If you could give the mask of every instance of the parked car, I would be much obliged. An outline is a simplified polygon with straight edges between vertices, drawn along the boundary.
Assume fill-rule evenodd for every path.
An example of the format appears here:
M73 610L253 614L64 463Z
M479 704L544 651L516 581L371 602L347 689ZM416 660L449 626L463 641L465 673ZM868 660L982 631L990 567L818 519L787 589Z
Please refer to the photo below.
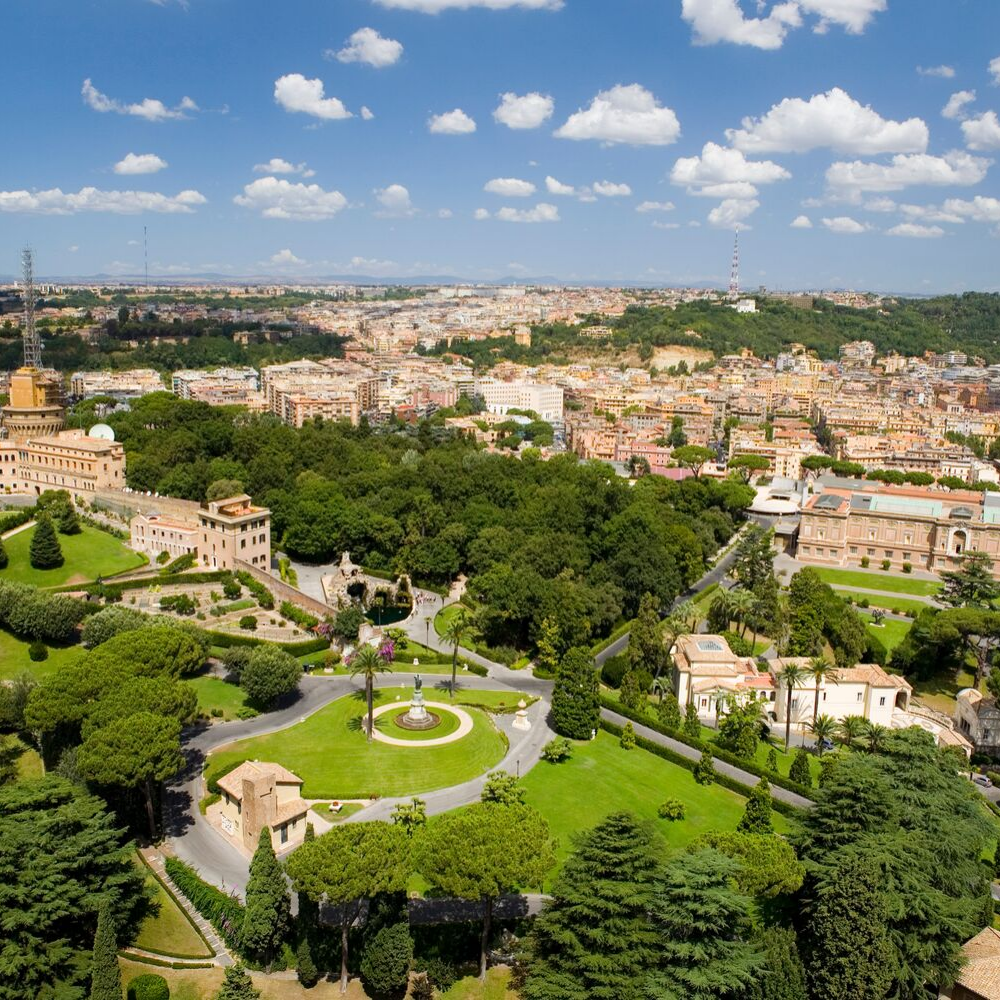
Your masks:
M824 751L830 751L835 749L835 744L830 738L825 737L820 741L820 745Z
M985 775L976 773L971 776L971 780L982 787L987 788L993 787L993 784L989 777Z

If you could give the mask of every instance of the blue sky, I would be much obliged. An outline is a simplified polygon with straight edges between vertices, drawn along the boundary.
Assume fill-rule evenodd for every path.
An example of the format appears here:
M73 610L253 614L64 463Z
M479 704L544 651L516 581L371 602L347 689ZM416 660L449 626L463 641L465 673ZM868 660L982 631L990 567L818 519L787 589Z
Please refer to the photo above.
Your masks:
M917 292L1000 289L1000 34L998 0L404 0L10 0L5 4L7 153L0 162L0 273L15 273L19 247L32 243L42 275L141 274L143 229L149 227L150 274L220 273L283 276L448 274L473 279L525 276L696 284L727 281L734 226L740 226L744 285L783 288L848 287Z

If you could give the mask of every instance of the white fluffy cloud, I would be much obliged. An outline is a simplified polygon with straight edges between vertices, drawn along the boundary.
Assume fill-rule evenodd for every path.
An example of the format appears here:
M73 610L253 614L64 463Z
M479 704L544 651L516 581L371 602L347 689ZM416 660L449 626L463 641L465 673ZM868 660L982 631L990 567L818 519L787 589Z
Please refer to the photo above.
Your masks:
M942 116L948 119L955 120L962 120L966 117L965 106L976 100L976 94L974 90L964 90L953 93L950 97L947 103L941 112Z
M791 228L804 229L809 229L813 228L813 224L810 218L804 214L796 217L790 224Z
M186 113L199 110L197 104L190 98L186 96L173 108L168 107L161 100L146 98L137 103L126 103L103 94L94 87L90 78L86 78L83 83L81 93L85 104L93 110L103 113L114 113L142 118L152 122L182 119L187 117Z
M741 225L759 206L759 201L752 199L727 198L710 211L707 217L709 224L717 228L746 228Z
M723 147L712 142L707 142L699 156L679 158L671 169L670 179L673 184L687 187L689 194L713 197L751 199L757 194L756 184L767 184L790 178L791 174L781 166L771 161L749 161L740 150Z
M395 64L403 55L403 46L399 41L381 36L378 31L370 27L362 27L352 34L343 48L338 51L327 50L326 55L343 63L360 62L376 68L383 68Z
M891 236L920 239L929 239L938 238L944 235L945 231L939 226L929 226L913 223L900 223L886 230L886 234Z
M978 151L1000 149L1000 121L995 111L989 111L983 114L963 122L961 126L966 144L970 149Z
M937 65L939 66L927 67L917 66L917 73L924 76L944 78L949 79L954 78L955 71L953 67L946 65Z
M479 208L474 212L474 217L477 221L481 221L488 220L491 216L489 210L483 208Z
M827 184L840 197L856 198L863 191L877 192L896 191L912 186L967 186L977 184L985 178L991 161L962 151L952 151L940 157L927 154L895 155L890 164L857 161L849 162L836 162L829 167L826 173Z
M789 29L799 27L802 22L798 4L794 1L776 4L765 18L747 18L736 0L682 0L682 18L692 26L696 43L706 45L724 42L751 46L762 49L775 49L780 48Z
M530 209L517 209L509 207L504 207L497 211L495 217L498 221L520 223L547 223L560 221L558 209L554 204L540 203Z
M339 120L353 117L341 100L335 97L326 97L323 82L319 79L309 79L298 73L283 75L275 83L274 100L287 111L303 113L326 120Z
M373 120L375 117L374 113L366 106L362 106L360 110L360 115L363 120L368 121Z
M124 158L115 164L113 169L116 174L123 175L133 175L152 174L164 169L168 166L167 162L155 154L136 154L129 152Z
M307 178L315 175L315 171L308 168L306 163L294 164L282 158L272 158L268 162L254 165L252 172L270 174L298 174Z
M449 112L433 116L428 121L428 128L431 133L455 135L469 134L476 131L476 122L461 109L457 108Z
M605 197L624 197L631 196L632 191L629 185L624 183L616 183L603 180L592 185L592 189L595 194Z
M616 86L595 96L588 108L577 110L555 133L556 137L577 140L597 140L610 144L651 145L667 145L676 141L680 134L680 125L674 110L660 105L654 95L639 84Z
M1000 55L991 60L989 64L988 69L993 79L994 85L1000 85Z
M656 201L642 201L636 208L636 212L644 214L648 213L673 211L675 208L675 204L669 201L664 202Z
M327 191L316 184L307 185L300 182L294 183L282 178L272 177L263 177L245 186L242 193L234 198L235 204L259 212L263 218L302 221L317 221L331 218L346 207L347 199L338 190Z
M885 196L867 200L863 206L866 211L881 213L890 213L896 211L898 206L894 200Z
M437 14L450 9L459 9L482 8L493 10L502 10L516 8L539 10L559 10L563 5L563 0L375 0L383 7L413 11L428 14Z
M819 148L829 148L840 152L866 155L896 152L922 152L927 148L929 133L926 124L919 117L900 122L884 119L869 106L863 106L840 88L834 88L824 94L815 95L808 99L786 98L772 108L761 118L743 118L741 129L729 129L725 134L734 147L748 153L785 152L806 152Z
M831 218L822 218L822 222L823 226L832 232L840 234L859 234L868 230L871 227L848 216L840 216Z
M132 191L108 191L86 186L76 193L65 193L58 188L41 191L0 191L0 212L58 215L66 215L89 212L132 215L147 212L170 214L191 214L197 206L205 204L207 199L196 190L186 190L172 196L154 192Z
M515 178L493 178L484 185L484 191L506 197L529 197L535 193L536 187L532 182Z
M773 4L768 12L766 2L759 0L756 5L757 17L747 17L739 0L682 0L682 18L692 26L697 44L711 44L723 42L771 50L781 47L789 31L803 25L803 14L816 16L820 20L813 26L816 33L825 33L832 24L840 25L851 33L860 34L875 14L886 9L886 0L787 0Z
M574 196L578 193L574 187L563 183L551 176L547 176L545 180L547 190L549 194L560 196Z
M982 196L977 196L971 200L953 199L946 200L943 206L944 211L972 221L994 223L1000 223L1000 199Z
M938 206L930 205L900 204L899 209L900 213L910 220L919 220L934 223L940 223L962 224L965 220L961 215L954 212L950 212Z
M415 210L411 202L409 191L405 186L398 184L392 184L384 188L373 191L381 207L376 214L382 217L403 217L413 215Z
M269 259L270 264L278 266L291 266L304 264L306 262L299 258L289 249L285 248L272 255Z
M552 116L554 109L554 102L552 97L535 92L520 96L512 92L501 94L501 102L493 113L494 120L512 129L521 130L537 128Z

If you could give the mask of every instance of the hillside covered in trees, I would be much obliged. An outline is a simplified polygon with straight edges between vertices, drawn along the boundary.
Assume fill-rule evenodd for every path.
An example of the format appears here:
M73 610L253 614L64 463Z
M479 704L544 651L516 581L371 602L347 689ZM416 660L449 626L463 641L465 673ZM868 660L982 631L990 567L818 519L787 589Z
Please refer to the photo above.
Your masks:
M766 297L757 298L758 313L740 315L719 301L687 303L676 308L633 306L618 320L592 319L614 331L609 344L612 352L638 345L640 358L649 360L655 347L680 345L712 351L717 357L749 348L760 358L772 358L793 343L802 344L825 359L836 358L840 344L856 340L871 340L880 353L897 352L908 356L957 349L992 363L1000 362L1000 294L969 293L923 300L897 300L877 309L863 310L836 306L827 300L815 299L811 310ZM472 342L453 341L449 348L441 344L429 353L455 352L473 360L477 366L487 367L503 359L528 364L566 364L582 352L592 356L601 344L581 335L581 327L551 324L534 327L530 346L515 345L513 337Z

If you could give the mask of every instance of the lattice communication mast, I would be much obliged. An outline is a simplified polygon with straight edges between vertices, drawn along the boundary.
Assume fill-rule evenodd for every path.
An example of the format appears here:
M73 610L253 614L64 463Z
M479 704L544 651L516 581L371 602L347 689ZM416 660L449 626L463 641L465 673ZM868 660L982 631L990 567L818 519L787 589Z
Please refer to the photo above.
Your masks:
M738 228L735 237L728 296L732 300L737 300L740 295L739 266L739 251Z
M41 340L36 328L35 317L36 294L34 281L33 252L31 248L25 248L22 252L22 293L24 304L24 323L22 332L25 367L41 369Z

